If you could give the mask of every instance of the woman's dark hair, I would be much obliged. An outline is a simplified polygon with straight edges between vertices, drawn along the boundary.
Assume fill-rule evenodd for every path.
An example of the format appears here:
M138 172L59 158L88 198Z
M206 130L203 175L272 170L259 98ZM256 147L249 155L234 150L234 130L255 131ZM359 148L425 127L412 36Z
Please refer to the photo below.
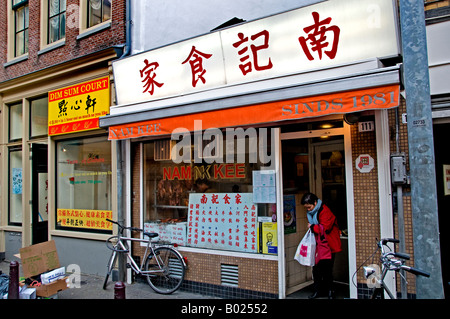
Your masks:
M315 204L316 201L318 201L318 197L315 194L311 193L308 193L304 194L301 200L301 204L303 205L308 204Z

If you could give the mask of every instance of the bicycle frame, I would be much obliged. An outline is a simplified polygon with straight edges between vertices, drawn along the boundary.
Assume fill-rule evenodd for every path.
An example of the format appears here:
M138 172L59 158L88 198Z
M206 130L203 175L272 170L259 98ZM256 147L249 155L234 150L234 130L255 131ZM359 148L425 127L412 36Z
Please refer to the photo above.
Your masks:
M103 285L103 289L106 289L107 283L117 258L117 254L126 254L127 258L127 268L131 268L136 274L146 276L149 284L156 292L164 294L169 294L179 289L183 281L187 266L185 258L174 248L172 244L152 241L152 238L158 237L158 233L146 232L142 229L133 227L126 227L115 221L107 219L107 221L118 225L119 229L118 234L110 237L106 241L106 246L113 251L107 266L107 271ZM131 254L132 242L146 243L146 247L140 267ZM129 237L122 234L126 229L132 231L137 231L142 233L145 239ZM174 261L175 259L179 262L178 266Z
M383 290L389 295L390 299L394 299L394 297L393 295L387 286L385 285L384 280L385 276L386 276L388 271L390 269L383 264L383 267L381 276L379 280L378 279L378 283L380 287L376 287L374 293L373 292L373 297L375 297L379 294L383 299Z
M121 249L126 251L127 259L129 262L131 267L136 273L144 275L153 273L162 272L161 265L157 259L157 261L160 269L156 270L146 271L143 270L144 264L146 260L149 255L149 249L153 255L154 253L153 247L151 241L152 240L140 239L136 238L126 237L119 236L119 238L118 245L119 243ZM143 256L141 264L139 267L138 265L132 256L131 253L130 249L127 248L123 243L123 241L138 242L147 242L147 244L146 249L144 253L144 258Z
M157 256L154 253L154 243L152 243L150 239L143 239L128 237L118 236L118 243L122 250L126 251L127 259L130 263L131 268L138 274L143 275L153 274L155 273L164 272L161 266L161 263ZM142 260L140 267L131 255L131 251L123 244L123 241L140 242L147 243L145 251ZM159 269L147 271L143 270L146 260L150 255L154 255L156 259ZM186 264L183 257L176 249L172 250L178 255L179 255L183 263L183 266L186 267Z

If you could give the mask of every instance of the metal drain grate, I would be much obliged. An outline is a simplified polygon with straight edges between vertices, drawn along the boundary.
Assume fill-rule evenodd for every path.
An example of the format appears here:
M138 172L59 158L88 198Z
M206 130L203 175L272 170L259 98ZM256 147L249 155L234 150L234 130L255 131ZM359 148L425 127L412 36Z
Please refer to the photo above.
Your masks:
M170 277L179 278L181 278L183 268L182 270L182 268L183 266L179 260L174 258L171 258L169 261Z
M221 264L221 284L227 286L238 287L238 265L233 265Z

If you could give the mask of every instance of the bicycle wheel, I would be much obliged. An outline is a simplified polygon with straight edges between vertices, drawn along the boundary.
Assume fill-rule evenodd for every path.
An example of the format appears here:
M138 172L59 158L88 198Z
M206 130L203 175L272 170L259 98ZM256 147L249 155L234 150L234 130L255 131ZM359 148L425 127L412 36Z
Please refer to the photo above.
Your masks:
M179 289L184 279L185 269L182 259L172 248L164 247L159 247L154 250L154 255L149 255L145 264L145 271L155 271L155 273L147 275L147 279L150 286L157 292L163 294L170 294Z
M103 287L103 289L106 289L108 280L110 275L111 275L112 271L114 267L117 255L117 253L116 251L112 251L112 253L108 262L107 267L107 271L104 282Z

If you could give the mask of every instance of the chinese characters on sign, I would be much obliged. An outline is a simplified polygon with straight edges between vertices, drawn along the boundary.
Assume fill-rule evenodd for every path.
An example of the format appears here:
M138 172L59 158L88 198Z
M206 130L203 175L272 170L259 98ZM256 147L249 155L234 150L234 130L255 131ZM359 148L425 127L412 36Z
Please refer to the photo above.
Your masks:
M258 245L257 240L257 229L258 225L257 216L257 206L252 202L252 193L210 193L206 194L190 194L187 227L187 245L193 247L230 250L246 252L257 252Z
M321 60L324 52L330 59L334 59L337 53L339 41L340 28L334 25L328 26L333 18L329 17L320 21L318 12L312 12L314 24L303 28L303 31L308 34L307 37L301 36L298 39L303 52L310 61L314 59L311 52L316 52ZM274 65L270 57L265 61L261 61L259 54L261 50L270 50L270 45L269 41L270 33L268 30L262 30L254 34L248 36L241 32L236 33L237 40L231 44L236 50L240 62L237 66L244 76L254 71L262 71L272 69ZM191 79L192 87L196 87L200 80L204 85L207 80L205 76L207 70L203 63L204 60L213 58L212 54L202 52L197 49L195 45L188 54L186 51L187 57L181 64L186 64L189 62L192 77ZM156 61L149 63L148 59L143 60L144 67L139 70L140 77L143 84L143 93L147 92L152 96L155 92L155 88L160 88L166 83L161 83L156 81L157 74L156 69L161 65ZM331 44L327 38L327 34L333 34ZM330 47L328 51L325 50Z
M48 116L49 135L56 135L95 129L99 127L98 122L98 118L109 113L110 101L109 77L102 78L49 92L48 101L48 105L49 109Z
M252 44L248 47L249 46L241 46L248 41L249 37L245 37L243 33L238 33L239 41L233 43L233 47L237 48L239 49L238 53L241 57L239 62L243 62L238 66L242 72L244 76L251 72L252 72L252 65L256 71L262 71L268 69L272 69L273 65L270 59L266 65L260 65L258 59L258 50L269 49L269 32L266 30L264 30L250 37L253 42L260 37L263 37L263 44L258 46ZM250 57L248 50L250 46L252 61L249 61ZM242 49L239 48L242 47Z
M319 17L319 13L313 11L314 24L303 29L308 35L306 38L302 36L298 38L303 51L306 55L309 61L314 60L314 58L311 51L317 52L320 60L322 59L322 53L325 53L330 59L334 59L337 53L339 41L340 28L334 25L326 27L331 21L331 17L329 17L321 21L320 21ZM329 47L330 43L327 39L327 33L332 33L333 35L330 51L322 51ZM309 42L310 46L307 46Z
M159 63L155 62L149 63L147 59L144 60L145 67L141 70L140 69L140 74L141 78L143 78L142 82L144 83L144 93L147 92L151 94L149 95L153 95L155 87L155 84L157 87L161 87L165 84L164 83L160 83L155 80L156 75L155 70L159 67Z
M208 59L212 57L212 54L206 54L199 51L193 45L191 52L190 51L188 58L181 64L185 64L188 60L191 67L192 75L192 87L196 87L198 81L201 80L204 85L206 82L204 75L206 71L203 66L203 58Z
M68 209L57 209L57 222L60 226L67 227L71 227L88 229L107 230L112 230L112 224L105 219L112 219L112 211L94 210Z
M374 61L381 58L400 55L400 51L394 4L393 0L378 0L376 5L383 14L375 16L367 9L373 6L373 0L334 0L325 1L230 27L144 52L136 55L114 61L113 66L118 105L127 105L169 97L177 97L192 93L258 81L269 80L284 76L299 75L309 72L337 67L341 69L345 66L360 61ZM307 76L300 77L299 82L309 81ZM377 20L376 27L372 21Z

